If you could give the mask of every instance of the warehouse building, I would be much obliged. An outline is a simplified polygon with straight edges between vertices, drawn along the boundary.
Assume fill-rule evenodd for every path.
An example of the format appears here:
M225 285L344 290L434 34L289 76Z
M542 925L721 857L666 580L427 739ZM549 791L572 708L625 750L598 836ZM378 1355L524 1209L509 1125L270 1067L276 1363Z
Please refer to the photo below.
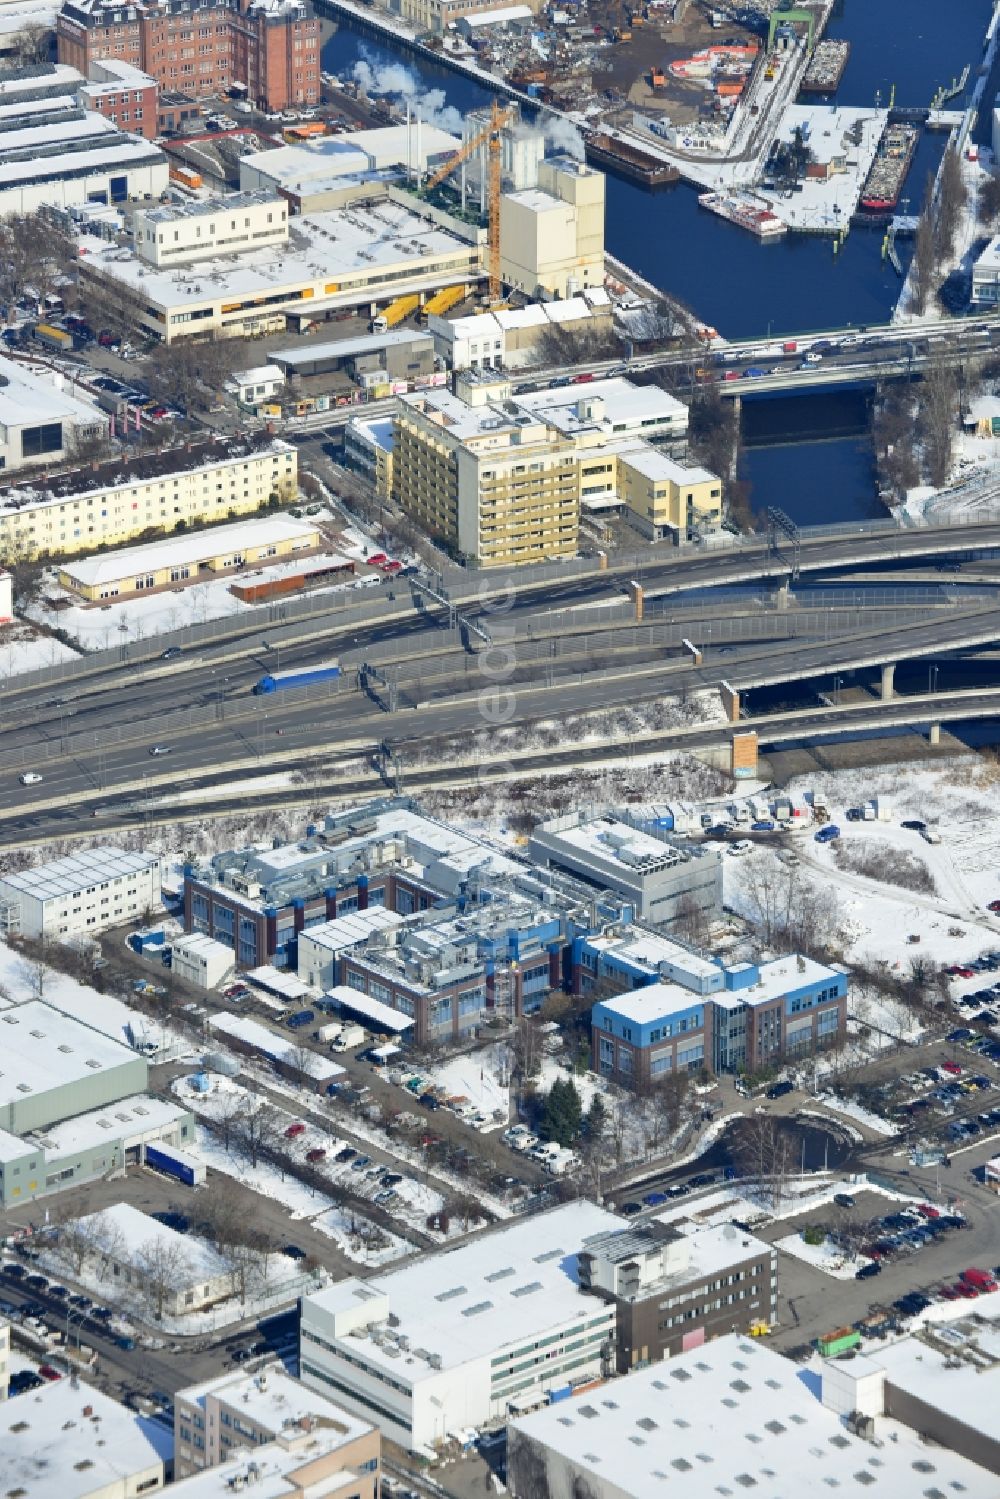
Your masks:
M37 1000L0 1012L0 1051L6 1062L0 1078L0 1128L17 1137L145 1091L148 1073L147 1062L128 1047ZM28 1189L19 1196L35 1195L38 1183L19 1183Z
M59 570L59 583L88 601L141 595L155 589L212 579L262 564L274 565L300 555L312 555L322 544L322 536L315 524L288 516L270 516L237 525L218 526L138 547L122 549L66 563Z
M384 192L386 185L418 171L423 175L433 171L457 152L461 140L432 124L414 119L409 126L398 125L353 131L348 134L324 136L308 142L247 154L240 161L241 190L276 192L293 204L299 214L344 206L344 193L358 197L373 191Z
M40 463L55 464L72 458L77 445L105 437L108 432L108 417L104 412L66 390L64 376L43 367L34 368L0 354L0 470L11 471Z
M228 1462L241 1450L256 1450L283 1437L293 1439L321 1431L333 1439L326 1458L336 1457L335 1467L327 1461L310 1482L310 1492L316 1480L339 1477L342 1483L364 1481L366 1499L376 1499L382 1444L377 1426L353 1416L323 1393L289 1374L281 1363L272 1362L250 1374L233 1371L178 1391L174 1399L174 1475L177 1480Z
M546 334L561 333L588 335L609 332L612 324L611 298L603 287L591 287L578 296L559 301L532 303L520 308L508 308L450 319L431 312L426 325L433 336L436 352L454 370L500 368L529 360Z
M946 1494L962 1494L967 1499L995 1499L997 1476L964 1457L932 1444L897 1421L876 1421L867 1436L822 1403L799 1365L757 1341L731 1333L663 1364L632 1372L613 1385L568 1403L554 1404L513 1421L508 1434L507 1486L515 1499L574 1499L584 1492L592 1499L649 1499L674 1488L687 1494L782 1496L801 1493L806 1486L822 1493L937 1499Z
M168 162L157 146L137 135L122 133L112 121L69 98L57 107L58 94L49 97L54 106L42 113L37 124L29 111L21 127L0 130L0 216L31 213L45 206L67 208L97 203L123 203L131 199L156 199L168 186ZM11 95L0 96L0 104L19 109L24 105L24 91L15 89Z
M181 266L262 247L286 244L288 239L288 205L270 192L236 194L221 200L181 201L137 209L132 215L133 243L143 261L157 268Z
M476 281L482 275L482 250L475 231L466 226L462 234L405 194L397 202L385 194L380 200L294 217L287 243L270 243L229 256L221 247L213 257L185 266L151 266L141 256L88 234L81 238L83 278L128 297L138 325L147 333L171 344L176 338L217 334L240 337L280 331L288 324L298 330L326 320L341 310L390 301L409 293L417 295L436 287Z
M434 340L430 332L405 329L393 329L386 332L360 336L331 342L311 342L303 346L270 350L269 359L283 371L293 390L329 389L333 382L331 377L344 376L360 384L366 376L382 375L385 383L425 378L435 372Z
M116 1401L95 1386L67 1377L46 1382L29 1394L0 1404L0 1446L5 1493L29 1499L129 1499L163 1490L165 1476L162 1446L150 1432L150 1424L143 1416Z
M670 922L689 905L711 917L722 912L722 861L718 849L672 842L666 833L657 836L626 821L628 814L601 807L583 807L538 825L531 836L529 850L535 863L565 870L601 889L610 888L633 902L636 919L656 925Z
M616 1306L617 1370L621 1373L688 1351L718 1336L772 1326L776 1317L777 1287L777 1250L734 1225L699 1227L683 1234L667 1224L652 1221L589 1239L580 1259L580 1283L597 1297Z
M263 433L216 439L128 456L48 477L34 485L23 482L0 488L0 546L25 556L87 552L105 544L118 545L150 530L170 531L260 509L275 501L293 499L297 493L297 454L294 447ZM136 579L136 589L156 587L153 573L148 583Z
M573 1389L609 1373L614 1364L615 1309L580 1295L579 1256L588 1238L621 1226L615 1215L582 1199L423 1259L395 1273L366 1281L350 1278L302 1300L300 1331L301 1378L364 1418L377 1421L385 1435L413 1452L428 1453L447 1439Z
M101 846L64 857L36 867L0 878L0 925L4 931L28 937L60 940L86 934L92 935L156 909L161 905L161 867L159 857Z
M317 1052L301 1046L292 1034L282 1035L251 1019L226 1012L220 1012L207 1018L207 1029L223 1037L227 1046L242 1055L267 1061L276 1073L299 1086L308 1087L322 1094L345 1077L345 1069Z
M102 1178L142 1160L145 1145L160 1143L179 1147L195 1139L195 1121L186 1109L142 1094L113 1100L109 1105L39 1128L22 1137L0 1130L0 1204L11 1206Z

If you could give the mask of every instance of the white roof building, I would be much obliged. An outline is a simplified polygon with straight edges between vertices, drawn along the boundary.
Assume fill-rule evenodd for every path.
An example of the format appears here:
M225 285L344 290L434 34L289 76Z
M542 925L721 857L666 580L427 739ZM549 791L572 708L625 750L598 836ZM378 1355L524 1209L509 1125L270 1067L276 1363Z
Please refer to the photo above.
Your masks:
M147 1064L131 1048L36 999L0 1013L0 1055L4 1060L0 1076L0 1127L14 1134L45 1128L58 1121L143 1091L147 1081Z
M577 1256L589 1237L622 1226L617 1216L582 1199L429 1257L376 1281L345 1280L301 1302L301 1378L318 1389L330 1389L349 1409L379 1422L384 1434L411 1450L428 1451L451 1434L506 1416L521 1401L533 1402L545 1392L565 1389L607 1372L613 1361L614 1307L580 1295Z
M357 946L366 944L376 931L391 931L403 922L404 918L383 906L372 906L365 910L351 913L302 931L298 940L298 974L308 984L326 989L336 983L338 962L341 955Z
M163 1488L165 1467L159 1450L145 1429L144 1419L94 1387L65 1377L12 1400L0 1403L0 1468L6 1495L22 1494L25 1499L128 1499Z
M868 1499L942 1499L945 1494L961 1494L966 1499L995 1499L998 1477L963 1457L927 1443L898 1422L880 1433L876 1422L877 1445L857 1435L810 1390L799 1366L759 1342L728 1334L663 1363L653 1365L577 1399L548 1406L511 1423L508 1439L508 1486L515 1499L535 1499L541 1491L556 1499L568 1499L585 1490L593 1499L659 1499L672 1492L692 1496L760 1494L768 1499L799 1499L804 1492Z
M114 1203L99 1212L76 1219L77 1226L92 1239L87 1260L100 1266L101 1276L114 1275L116 1286L128 1286L149 1312L193 1313L206 1304L229 1296L234 1290L233 1267L206 1241L193 1234L181 1233L127 1203ZM170 1265L169 1283L157 1284L158 1266Z
M52 464L72 455L75 440L107 434L109 422L107 414L83 398L67 391L64 376L41 365L34 367L0 354L0 467L6 472L37 463ZM20 113L24 106L15 104L10 107Z
M345 1069L317 1053L303 1048L294 1040L294 1035L282 1036L256 1021L226 1012L220 1012L208 1018L207 1025L213 1031L239 1044L242 1049L264 1056L283 1065L295 1074L304 1073L320 1088L345 1075Z
M82 120L74 107L65 112L65 118L3 132L0 136L0 215L31 212L45 205L68 208L91 203L158 197L168 186L168 163L159 148L137 136L124 134L101 114L88 112Z
M409 129L403 124L322 137L300 145L291 145L245 155L240 162L240 180L242 190L265 188L288 191L296 195L307 194L339 178L362 177L369 173L418 166L424 171L458 151L461 141L453 135L427 122L421 122L419 132L414 119Z
M159 857L106 846L74 853L28 870L5 875L0 881L0 911L5 929L31 938L48 937L63 939L77 935L91 935L160 907L161 899L160 883L161 869Z

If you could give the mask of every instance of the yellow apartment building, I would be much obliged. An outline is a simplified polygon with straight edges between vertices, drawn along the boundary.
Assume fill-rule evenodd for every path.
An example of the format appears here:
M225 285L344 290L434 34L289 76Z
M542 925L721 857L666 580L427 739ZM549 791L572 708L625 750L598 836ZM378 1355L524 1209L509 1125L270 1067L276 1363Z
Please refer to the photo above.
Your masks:
M722 482L718 476L703 468L680 464L654 448L644 444L619 452L616 456L618 494L631 514L638 528L651 539L658 540L674 533L685 539L698 530L717 530L722 518Z
M103 545L121 545L150 532L172 532L213 520L255 512L275 500L293 499L297 491L297 454L294 448L263 433L237 438L216 439L141 454L0 488L0 558L15 559L91 552Z

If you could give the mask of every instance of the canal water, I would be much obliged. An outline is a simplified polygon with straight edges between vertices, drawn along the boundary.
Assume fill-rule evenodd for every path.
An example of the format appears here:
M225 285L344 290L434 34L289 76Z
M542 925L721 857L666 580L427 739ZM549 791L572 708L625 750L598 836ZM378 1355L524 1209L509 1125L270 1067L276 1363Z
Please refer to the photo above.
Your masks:
M607 249L728 337L747 337L881 323L890 316L901 287L899 277L882 255L880 231L854 228L837 254L826 236L789 235L767 244L699 208L696 189L684 184L653 194L610 174L607 179ZM990 9L989 0L839 0L827 34L850 38L853 50L836 99L845 104L887 103L894 84L896 105L928 105L936 89L960 74L966 62L972 63L971 89ZM786 509L804 523L859 518L878 513L870 454L862 440L853 437L824 441L820 465L809 446L755 448L744 456L744 472L761 504L773 484L799 484L802 504ZM362 61L379 81L423 97L423 109L464 112L489 101L489 91L471 79L342 24L323 46L323 70L344 76ZM918 206L927 177L937 169L946 135L923 132L903 193L911 211ZM905 240L897 243L905 269L910 251ZM443 115L440 124L454 129L456 115Z

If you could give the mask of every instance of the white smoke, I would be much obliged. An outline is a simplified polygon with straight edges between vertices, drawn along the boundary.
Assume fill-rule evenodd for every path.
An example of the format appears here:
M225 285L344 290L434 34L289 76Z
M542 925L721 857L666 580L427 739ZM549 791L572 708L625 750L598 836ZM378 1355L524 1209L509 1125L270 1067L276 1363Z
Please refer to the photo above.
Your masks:
M566 119L545 111L540 121L547 144L552 147L555 152L567 155L582 162L585 158L585 147L583 137L579 129Z
M459 137L462 133L463 117L460 111L447 104L445 92L441 89L422 90L417 76L400 63L379 63L369 55L356 62L350 76L367 94L374 96L392 96L411 105L424 121Z

